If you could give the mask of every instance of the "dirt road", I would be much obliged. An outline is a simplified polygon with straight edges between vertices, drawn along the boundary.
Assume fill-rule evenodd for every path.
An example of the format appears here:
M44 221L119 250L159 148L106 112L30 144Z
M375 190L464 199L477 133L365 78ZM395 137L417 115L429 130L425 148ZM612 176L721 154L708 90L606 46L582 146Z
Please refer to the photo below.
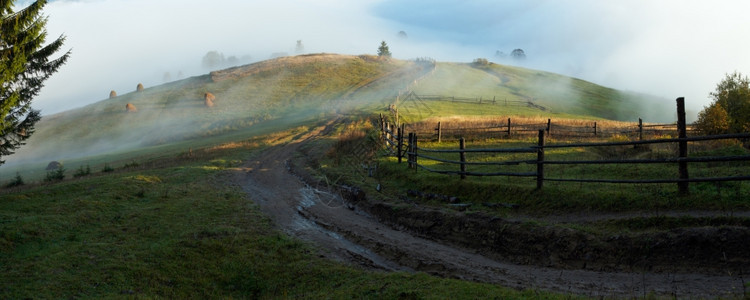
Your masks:
M288 161L294 158L300 146L325 133L329 129L322 126L287 144L266 149L246 163L244 167L236 172L236 180L248 194L282 231L318 246L322 255L331 259L365 266L372 269L425 272L439 276L492 283L520 289L531 288L595 296L616 297L637 297L652 293L683 298L724 296L729 297L743 297L743 280L735 276L711 276L699 274L629 273L598 272L587 270L564 270L517 264L490 259L471 250L446 245L430 240L384 225L366 213L343 201L335 192L317 189L307 185L290 171Z

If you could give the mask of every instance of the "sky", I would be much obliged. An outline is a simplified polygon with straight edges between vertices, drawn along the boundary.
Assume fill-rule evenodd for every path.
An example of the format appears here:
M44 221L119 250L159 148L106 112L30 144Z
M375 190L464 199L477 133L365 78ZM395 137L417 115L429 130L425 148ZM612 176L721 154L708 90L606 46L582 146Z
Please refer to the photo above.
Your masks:
M649 94L670 99L685 97L690 116L711 102L709 94L728 72L750 73L750 20L744 16L750 9L750 1L738 0L697 1L693 0L522 0L514 1L492 0L467 1L463 0L270 0L52 0L43 10L48 19L47 29L50 40L64 34L67 38L64 48L73 50L70 59L47 83L32 105L47 115L106 99L112 89L120 95L134 90L139 82L148 87L164 83L166 72L174 80L209 73L200 63L208 51L218 51L226 56L251 57L251 61L266 60L274 53L295 53L296 41L301 40L307 53L375 54L381 41L387 42L395 59L426 57L449 62L470 62L476 58L486 58L493 62L513 64L517 62L495 57L497 50L506 53L522 48L528 57L521 66L564 74L617 89ZM406 32L407 38L398 38L399 31ZM23 6L30 1L16 1L17 5Z

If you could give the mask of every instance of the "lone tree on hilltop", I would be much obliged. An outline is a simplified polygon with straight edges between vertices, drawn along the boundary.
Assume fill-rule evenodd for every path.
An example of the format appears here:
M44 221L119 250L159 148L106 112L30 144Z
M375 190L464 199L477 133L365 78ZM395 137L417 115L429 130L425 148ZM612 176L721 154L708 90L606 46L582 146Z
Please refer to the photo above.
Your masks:
M520 49L515 49L512 51L510 55L513 59L518 60L523 60L527 57L526 56L525 52L521 49L519 48Z
M47 2L43 0L35 1L27 7L15 12L12 0L0 1L0 158L14 153L16 149L23 145L34 131L34 126L41 118L40 112L31 108L32 99L37 95L43 86L43 82L59 69L68 59L70 51L55 59L49 58L62 47L65 37L61 36L44 46L47 33L45 27L48 19L40 13ZM0 159L0 164L5 163Z
M710 93L714 100L710 105L700 112L696 125L698 129L708 134L733 133L747 132L750 131L750 79L737 72L727 75L721 82L717 84L715 91Z
M382 41L378 49L378 51L377 53L380 58L391 58L392 55L390 51L388 46L385 41Z
M303 40L297 40L295 48L295 54L300 54L304 53L305 49L303 44L302 41Z
M202 60L202 64L203 68L210 70L214 70L221 67L226 63L226 58L225 60L224 54L214 50L215 51L210 51L205 54Z

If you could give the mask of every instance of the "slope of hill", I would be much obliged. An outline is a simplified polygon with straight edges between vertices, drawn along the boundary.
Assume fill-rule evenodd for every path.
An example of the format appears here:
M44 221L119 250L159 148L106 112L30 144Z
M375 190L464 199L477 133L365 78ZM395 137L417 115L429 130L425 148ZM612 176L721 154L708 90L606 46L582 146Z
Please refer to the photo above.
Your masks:
M589 118L634 119L651 110L640 109L639 98L591 83L551 73L494 64L482 67L466 64L420 61L380 60L373 56L359 55L313 54L280 58L232 68L125 94L80 108L44 117L37 127L37 131L22 150L8 158L8 164L71 159L95 154L161 145L187 140L197 140L243 130L251 130L259 124L279 120L291 122L345 109L384 108L400 94L410 90L420 94L434 94L532 101L548 108L545 112L532 108L510 111L515 114L566 114ZM481 114L509 114L508 108L500 107L483 107L474 111ZM213 107L206 107L203 97L208 91L216 96ZM134 105L138 112L126 112L126 104ZM435 114L451 113L453 107L448 109ZM657 101L650 97L644 101Z
M45 117L37 126L37 131L23 150L9 158L9 163L16 161L62 159L116 150L162 144L181 140L207 137L243 129L268 120L282 118L290 114L300 116L299 111L309 116L333 110L343 101L330 101L347 98L348 94L386 76L391 81L409 80L419 72L421 65L410 62L399 61L383 62L364 56L325 55L324 54L282 58L220 71L118 96L83 107ZM389 82L384 86L370 90L369 98L381 93L380 98L396 95L390 88L398 82ZM203 97L207 91L216 96L213 107L206 107ZM128 102L136 107L137 112L126 112Z
M574 115L589 116L613 120L634 121L640 117L653 122L671 122L673 115L673 103L665 99L652 96L620 91L582 80L553 73L497 64L483 65L451 63L439 63L433 75L419 82L413 90L418 94L435 94L465 97L483 97L487 99L531 101L548 109L553 113L564 113Z

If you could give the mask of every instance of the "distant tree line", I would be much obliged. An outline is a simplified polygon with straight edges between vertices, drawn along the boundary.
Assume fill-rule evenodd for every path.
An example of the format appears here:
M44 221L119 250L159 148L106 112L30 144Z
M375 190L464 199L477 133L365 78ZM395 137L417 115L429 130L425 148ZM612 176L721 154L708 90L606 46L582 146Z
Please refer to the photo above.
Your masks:
M498 49L495 53L495 57L499 59L505 59L509 57L517 61L522 61L526 59L526 55L523 49L518 48L511 51L510 55L507 54L499 50Z
M246 63L252 62L252 56L246 55L240 58L233 56L225 57L223 53L214 50L208 52L203 56L202 61L202 68L209 70L214 70L227 67L234 66Z

